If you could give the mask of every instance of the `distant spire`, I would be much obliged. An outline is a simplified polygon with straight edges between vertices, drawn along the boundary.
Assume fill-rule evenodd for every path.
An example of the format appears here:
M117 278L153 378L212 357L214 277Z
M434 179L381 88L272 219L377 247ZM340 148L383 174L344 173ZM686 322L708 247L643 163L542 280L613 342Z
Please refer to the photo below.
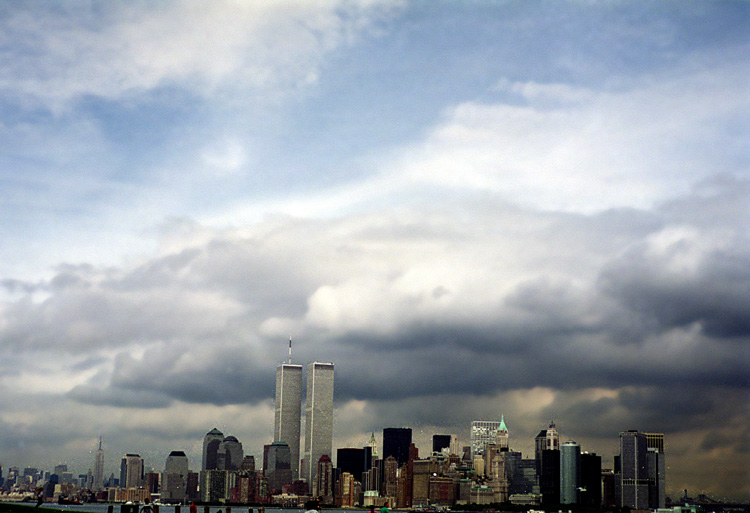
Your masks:
M500 431L508 431L508 430L504 421L504 415L501 414L501 420L500 425L498 429Z
M292 338L290 334L289 343L289 350L288 363L291 364L292 362Z
M102 437L100 434L99 441L99 445L98 449L101 450L102 450Z
M372 450L371 451L372 456L376 457L378 456L377 451L377 443L375 437L374 432L371 433L371 438L369 444Z

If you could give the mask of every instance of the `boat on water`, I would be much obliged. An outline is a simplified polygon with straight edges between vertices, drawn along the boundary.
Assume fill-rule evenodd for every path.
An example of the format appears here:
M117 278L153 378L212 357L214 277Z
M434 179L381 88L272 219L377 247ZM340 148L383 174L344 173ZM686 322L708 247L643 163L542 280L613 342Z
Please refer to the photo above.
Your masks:
M70 498L62 496L58 498L58 504L65 505L78 505L82 504L81 501L76 498L74 499L70 499Z

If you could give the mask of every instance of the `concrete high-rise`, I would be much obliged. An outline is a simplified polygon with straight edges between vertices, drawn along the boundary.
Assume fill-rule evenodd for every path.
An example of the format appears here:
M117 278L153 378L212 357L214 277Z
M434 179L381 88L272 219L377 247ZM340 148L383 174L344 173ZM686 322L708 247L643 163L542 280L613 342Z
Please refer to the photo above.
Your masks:
M217 469L217 455L219 446L225 437L222 432L215 428L205 435L203 445L202 470L212 470Z
M296 480L299 476L300 454L300 436L302 393L302 366L289 363L277 366L276 373L275 408L274 429L274 442L285 442L289 448L292 479Z
M104 452L102 448L102 439L100 436L98 448L95 454L94 470L93 475L93 484L92 488L97 491L103 489L104 465Z
M560 504L579 504L579 493L581 486L581 454L580 445L573 441L568 441L561 445L560 452Z
M320 459L324 455L330 457L332 453L333 436L334 384L334 363L313 362L307 366L307 384L305 410L306 414L304 467L301 475L312 487L313 494L318 495L316 488L317 483L316 476Z

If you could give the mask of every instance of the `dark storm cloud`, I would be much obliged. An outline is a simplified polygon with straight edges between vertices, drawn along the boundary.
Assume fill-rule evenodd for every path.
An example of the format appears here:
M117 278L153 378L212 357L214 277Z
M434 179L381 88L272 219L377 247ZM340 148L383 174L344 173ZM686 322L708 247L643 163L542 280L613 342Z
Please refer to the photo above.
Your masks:
M601 287L607 293L616 297L631 311L639 316L644 323L655 322L663 330L699 323L706 335L719 338L750 337L750 255L747 248L735 248L729 251L712 251L691 271L672 269L670 259L679 258L680 253L690 251L690 241L676 241L669 249L669 254L662 256L649 256L645 247L636 248L603 270L601 277Z
M732 432L717 432L713 431L704 437L700 445L700 450L711 451L721 449L729 451L735 454L746 455L750 455L750 427L746 427L746 429Z
M592 437L604 437L611 436L613 428L621 430L638 428L643 431L670 432L700 428L712 417L720 416L726 419L738 416L738 412L734 412L726 406L727 394L733 397L738 397L742 394L715 387L707 387L700 385L673 384L669 386L655 387L633 385L619 391L616 396L587 401L575 401L569 404L555 404L554 410L558 416L565 419L566 429L581 436Z
M251 350L237 346L227 347L219 345L208 344L202 347L197 347L182 353L180 347L166 345L148 351L139 359L123 352L115 359L113 374L105 387L101 388L92 385L78 386L68 394L72 399L84 403L125 407L157 408L166 406L175 400L191 403L207 403L219 405L263 402L273 395L274 371L253 362Z

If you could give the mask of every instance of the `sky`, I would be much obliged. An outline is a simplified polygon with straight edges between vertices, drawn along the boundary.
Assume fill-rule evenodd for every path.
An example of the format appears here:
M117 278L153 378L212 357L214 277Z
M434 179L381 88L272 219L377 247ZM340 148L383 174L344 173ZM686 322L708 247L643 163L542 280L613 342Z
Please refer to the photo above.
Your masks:
M411 427L421 455L429 451L432 433L455 434L467 445L471 420L506 420L512 448L533 457L533 437L553 420L563 440L575 440L611 467L621 430L665 433L668 494L750 501L750 28L750 3L719 1L298 1L0 2L0 387L0 465L45 468L64 462L77 474L91 469L99 436L103 436L107 473L116 471L123 452L140 452L149 467L161 472L170 450L184 450L199 471L202 437L214 427L237 437L257 460L273 437L274 368L286 360L289 336L294 340L293 362L331 361L336 366L334 447L361 447L386 427Z

